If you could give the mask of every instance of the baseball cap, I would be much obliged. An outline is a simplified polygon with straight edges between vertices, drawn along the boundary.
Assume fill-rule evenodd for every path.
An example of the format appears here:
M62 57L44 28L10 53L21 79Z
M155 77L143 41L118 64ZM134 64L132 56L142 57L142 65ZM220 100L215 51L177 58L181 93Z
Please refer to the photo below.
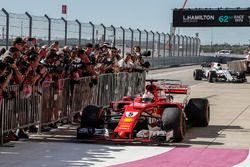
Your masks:
M13 45L23 43L23 44L26 43L21 37L16 37L14 41L13 40Z

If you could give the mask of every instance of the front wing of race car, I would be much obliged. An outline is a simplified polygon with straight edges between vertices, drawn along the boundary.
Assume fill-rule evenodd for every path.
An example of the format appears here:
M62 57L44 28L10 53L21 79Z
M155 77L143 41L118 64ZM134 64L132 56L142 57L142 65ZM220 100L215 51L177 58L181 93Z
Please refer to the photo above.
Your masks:
M165 142L169 142L173 141L173 130L165 131L157 131L143 130L139 132L138 133L136 137L132 138L118 138L114 137L113 132L114 131L104 128L100 129L94 128L78 128L77 131L77 138L86 140L105 141L124 142L141 142L146 143L155 142L159 142L163 143Z
M77 129L77 138L80 139L88 139L103 140L116 141L135 142L133 141L142 142L153 142L157 141L164 142L170 142L173 138L173 130L163 130L159 127L156 125L155 128L150 128L149 130L148 126L142 126L143 118L146 115L142 115L143 111L140 107L143 107L138 105L137 107L133 105L129 106L125 106L126 110L125 110L117 123L117 125L112 129L108 129L108 124L104 125L103 128L83 127ZM136 129L136 125L140 125L140 130ZM151 107L145 110L150 110Z

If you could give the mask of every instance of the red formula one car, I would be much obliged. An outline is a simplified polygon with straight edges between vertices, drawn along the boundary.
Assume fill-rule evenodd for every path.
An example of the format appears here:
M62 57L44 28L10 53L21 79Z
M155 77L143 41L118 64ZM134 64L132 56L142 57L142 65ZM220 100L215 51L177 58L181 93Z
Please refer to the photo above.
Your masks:
M101 107L90 105L85 108L82 113L81 125L77 130L77 138L92 138L116 141L130 141L153 142L179 142L183 140L186 131L187 123L193 126L205 127L208 126L210 118L210 108L209 101L204 98L193 98L188 100L190 90L188 86L183 84L177 80L168 80L162 79L160 80L147 80L148 84L146 85L144 94L139 94L134 97L130 96L125 96L121 101L112 101L108 107ZM184 95L182 99L179 96ZM179 103L178 99L182 100Z

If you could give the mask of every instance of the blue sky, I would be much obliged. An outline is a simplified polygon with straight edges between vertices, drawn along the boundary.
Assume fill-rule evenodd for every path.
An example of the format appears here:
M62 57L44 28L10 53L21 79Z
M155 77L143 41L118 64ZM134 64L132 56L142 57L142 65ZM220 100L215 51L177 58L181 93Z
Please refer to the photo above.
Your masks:
M68 7L68 11L67 20L73 20L77 19L83 22L87 22L91 21L96 24L102 23L107 26L112 25L117 26L130 27L136 30L136 28L168 33L170 32L170 24L172 21L172 9L181 7L184 1L185 0L104 0L32 0L1 0L1 7L12 13L23 13L26 11L33 15L42 16L46 13L49 17L58 18L62 17L61 10L61 5L65 3ZM250 27L245 28L183 28L177 29L177 33L193 36L198 32L203 44L218 43L223 43L225 42L233 44L245 44L249 43L250 35ZM231 7L229 8L237 7L241 7L243 8L250 7L250 0L188 0L186 7L189 8L206 8Z

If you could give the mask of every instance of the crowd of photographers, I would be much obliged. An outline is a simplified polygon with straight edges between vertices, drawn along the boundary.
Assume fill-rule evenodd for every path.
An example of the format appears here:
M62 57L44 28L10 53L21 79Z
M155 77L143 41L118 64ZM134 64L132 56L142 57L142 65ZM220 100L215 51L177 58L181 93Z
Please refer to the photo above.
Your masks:
M23 86L27 84L32 85L36 85L41 84L45 81L56 81L60 79L69 78L73 81L77 81L80 77L92 76L96 84L98 81L98 77L100 74L124 72L141 72L149 69L150 64L144 61L142 56L149 56L151 52L145 52L142 54L139 46L135 46L132 53L127 53L122 56L116 47L111 47L109 43L96 44L96 45L89 43L83 47L77 46L65 46L61 49L59 42L55 41L52 45L48 46L46 45L39 47L38 46L35 38L22 38L18 37L13 41L13 45L7 51L3 48L0 52L0 105L3 98L13 98L15 95L7 91L9 85L20 85L21 91Z

